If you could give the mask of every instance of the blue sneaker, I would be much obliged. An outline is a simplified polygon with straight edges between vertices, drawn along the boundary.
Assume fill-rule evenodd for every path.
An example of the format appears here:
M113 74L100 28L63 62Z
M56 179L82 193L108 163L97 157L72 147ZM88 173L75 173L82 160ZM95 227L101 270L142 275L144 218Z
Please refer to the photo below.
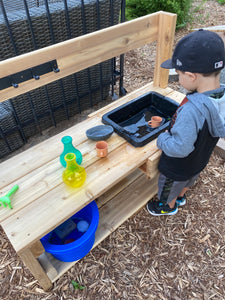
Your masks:
M186 204L186 196L185 193L183 197L177 197L177 198L176 202L177 206L182 206Z
M153 201L149 201L147 204L147 209L150 214L154 216L167 215L175 215L178 211L177 205L176 202L174 208L170 208L169 205L165 204L161 203L163 202L155 201L155 200Z

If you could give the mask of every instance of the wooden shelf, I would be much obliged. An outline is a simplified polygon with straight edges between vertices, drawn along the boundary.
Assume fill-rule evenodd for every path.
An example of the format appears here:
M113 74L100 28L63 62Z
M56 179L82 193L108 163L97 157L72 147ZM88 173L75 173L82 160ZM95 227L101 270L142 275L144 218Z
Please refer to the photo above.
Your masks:
M110 193L103 195L97 202L98 206L100 206L99 211L100 216L99 221L99 225L95 237L95 242L92 249L98 245L102 241L115 230L125 221L143 207L157 192L157 184L158 176L154 176L150 181L140 170L137 170L122 182L113 188L111 194L115 196L105 203L103 202L104 196L107 198ZM56 259L49 253L43 253L38 259L47 274L52 282L56 281L59 277L72 267L72 266L79 261L69 262L63 262Z

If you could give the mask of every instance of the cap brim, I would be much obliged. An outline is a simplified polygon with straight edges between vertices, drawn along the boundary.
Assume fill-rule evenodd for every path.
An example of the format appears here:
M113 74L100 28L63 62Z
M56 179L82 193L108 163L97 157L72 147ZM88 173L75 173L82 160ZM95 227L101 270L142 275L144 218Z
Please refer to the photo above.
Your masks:
M173 69L174 68L172 64L172 59L167 59L169 60L164 61L161 65L162 68L171 69Z

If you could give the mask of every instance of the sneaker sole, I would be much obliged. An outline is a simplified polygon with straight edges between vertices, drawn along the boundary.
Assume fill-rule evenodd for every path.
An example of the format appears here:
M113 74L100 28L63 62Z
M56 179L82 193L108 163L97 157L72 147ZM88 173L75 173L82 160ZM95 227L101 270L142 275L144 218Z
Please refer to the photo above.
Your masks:
M154 216L158 216L169 215L174 215L178 212L178 208L175 208L177 209L171 212L166 212L158 214L154 213L148 209L148 204L146 207L149 213Z

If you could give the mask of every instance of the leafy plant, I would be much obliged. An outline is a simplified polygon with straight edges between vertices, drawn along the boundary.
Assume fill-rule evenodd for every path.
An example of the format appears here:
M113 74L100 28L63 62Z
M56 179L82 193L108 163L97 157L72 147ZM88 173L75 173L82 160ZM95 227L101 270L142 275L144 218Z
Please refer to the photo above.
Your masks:
M186 24L189 18L189 14L192 3L193 0L126 0L126 19L129 20L148 14L162 10L165 11L178 14L177 15L177 28L183 27L187 25Z
M225 0L215 0L221 4L225 4Z
M76 291L76 289L82 290L86 287L82 286L77 282L73 280L71 280L71 283Z

